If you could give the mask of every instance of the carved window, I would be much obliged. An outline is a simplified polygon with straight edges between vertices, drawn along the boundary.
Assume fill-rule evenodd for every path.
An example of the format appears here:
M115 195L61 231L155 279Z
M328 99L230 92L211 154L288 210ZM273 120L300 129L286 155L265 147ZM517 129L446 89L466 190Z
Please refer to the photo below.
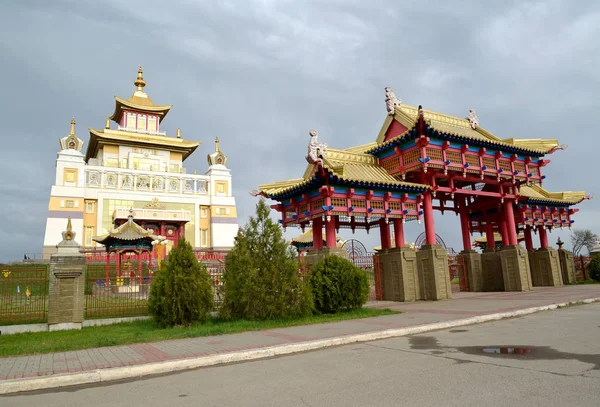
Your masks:
M495 160L496 159L485 157L483 159L483 165L487 167L488 170L492 170L496 169L496 165Z
M507 160L500 160L499 162L499 166L506 174L506 172L510 173L511 169L510 162Z
M421 154L420 150L416 149L411 151L404 154L404 161L405 165L417 162L421 156Z
M145 115L138 115L137 128L137 129L142 130L146 130L146 119L147 119Z
M479 167L479 157L474 155L468 154L470 155L465 155L465 159L466 163L468 163L470 167Z
M173 178L169 179L169 191L177 192L179 189L179 180L175 179L176 178Z
M66 200L65 204L66 208L74 208L74 201L72 200Z
M147 176L139 176L137 179L137 188L141 190L145 190L149 189L150 183L150 178Z
M366 208L366 200L364 199L351 199L351 206L355 208Z
M127 116L127 122L126 127L130 129L135 129L137 120L136 119L136 115L133 113L128 113Z
M398 170L400 165L400 161L399 157L395 157L381 163L381 166L388 172L390 172Z
M383 210L384 206L384 205L383 201L371 201L369 206L375 210Z
M312 206L313 210L317 210L322 209L322 206L325 205L325 200L321 198L316 200L311 203L311 208Z
M447 151L446 154L446 159L450 161L452 163L450 164L455 164L462 165L462 161L461 154L457 152L453 151Z
M156 132L157 130L157 118L154 116L149 116L148 119L148 130L152 132Z
M208 216L208 212L206 207L202 207L200 210L200 217L203 218L207 218Z
M331 205L333 205L335 207L346 207L346 202L347 202L345 198L331 198Z
M436 161L442 161L442 151L438 149L431 148L427 148L426 151L427 156L430 157L431 160Z
M206 229L201 229L200 234L201 239L200 240L201 247L207 247L208 245L208 230Z
M94 227L92 226L86 226L85 229L85 246L87 247L91 247L92 245L92 238L94 234Z
M529 171L534 177L539 176L539 169L538 167L530 166L529 169Z
M406 203L404 208L410 212L415 212L416 210L417 205L414 203Z
M197 183L198 193L206 193L207 191L207 182L205 181L200 181Z
M514 166L515 171L518 171L520 175L523 175L525 171L525 167L524 163L520 162L516 162L515 161Z
M86 213L91 214L93 214L95 211L95 202L91 201L87 201L86 204Z
M164 179L161 177L157 177L153 179L152 186L153 190L158 191L162 191L164 188Z
M392 211L397 211L401 210L401 203L399 202L395 202L395 201L393 202L389 202L388 205L389 209L394 210Z

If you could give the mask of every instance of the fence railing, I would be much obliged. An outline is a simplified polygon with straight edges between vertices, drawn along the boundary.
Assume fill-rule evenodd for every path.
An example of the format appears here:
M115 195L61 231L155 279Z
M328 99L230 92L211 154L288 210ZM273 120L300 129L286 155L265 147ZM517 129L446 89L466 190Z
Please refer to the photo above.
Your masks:
M25 264L21 265L11 265L1 266L0 273L0 325L8 325L30 323L43 323L47 321L48 313L48 301L49 273L47 265L39 264Z

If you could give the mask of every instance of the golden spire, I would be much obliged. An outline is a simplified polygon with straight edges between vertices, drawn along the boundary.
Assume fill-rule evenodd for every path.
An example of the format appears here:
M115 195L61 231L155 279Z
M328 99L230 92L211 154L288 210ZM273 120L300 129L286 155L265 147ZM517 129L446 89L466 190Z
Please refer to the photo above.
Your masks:
M181 130L179 127L176 132L176 136L177 138L181 138Z
M72 226L71 217L68 217L67 227L66 230L68 231L72 231Z
M105 127L106 129L110 129L110 117L111 116L107 117Z
M73 117L70 123L71 123L70 134L68 135L73 136L75 135L75 126L76 122L74 117Z
M141 65L138 70L138 73L137 78L134 82L134 84L137 88L137 91L143 92L143 87L147 86L146 85L146 83L143 78L143 70Z
M216 150L214 151L219 152L220 152L219 142L219 138L217 137L216 136L215 142L215 146Z

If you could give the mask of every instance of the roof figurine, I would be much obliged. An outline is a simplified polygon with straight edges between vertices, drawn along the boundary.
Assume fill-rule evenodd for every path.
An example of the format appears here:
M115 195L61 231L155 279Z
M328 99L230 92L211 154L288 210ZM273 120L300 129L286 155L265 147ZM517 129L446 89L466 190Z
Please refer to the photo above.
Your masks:
M385 87L385 98L386 108L389 116L394 116L396 107L400 107L401 105L401 100L398 99L393 91L391 87Z
M469 114L467 118L469 121L470 125L473 130L476 130L479 125L479 120L477 116L476 112L474 109L470 109L469 112Z
M322 164L323 160L319 157L325 157L327 153L327 144L318 141L318 133L316 129L311 129L309 133L310 137L311 137L308 146L308 152L305 157L306 161L310 164Z

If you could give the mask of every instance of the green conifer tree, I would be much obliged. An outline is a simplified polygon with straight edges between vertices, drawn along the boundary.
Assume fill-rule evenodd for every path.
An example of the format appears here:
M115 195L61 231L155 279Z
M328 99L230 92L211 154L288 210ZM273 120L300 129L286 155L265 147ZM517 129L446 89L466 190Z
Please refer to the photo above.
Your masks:
M213 310L214 302L213 291L211 281L205 265L196 259L191 246L185 239L181 237L177 246L170 251L168 259L154 277L151 287L148 305L149 311L160 325L167 326L174 326L189 325L197 321L205 321L208 317L209 312Z
M220 315L226 318L267 319L296 317L310 314L312 310L312 296L308 285L299 278L297 260L283 236L281 227L269 217L270 209L262 198L256 206L256 214L238 234L232 249L228 254L225 262L226 268L223 278L225 293Z

